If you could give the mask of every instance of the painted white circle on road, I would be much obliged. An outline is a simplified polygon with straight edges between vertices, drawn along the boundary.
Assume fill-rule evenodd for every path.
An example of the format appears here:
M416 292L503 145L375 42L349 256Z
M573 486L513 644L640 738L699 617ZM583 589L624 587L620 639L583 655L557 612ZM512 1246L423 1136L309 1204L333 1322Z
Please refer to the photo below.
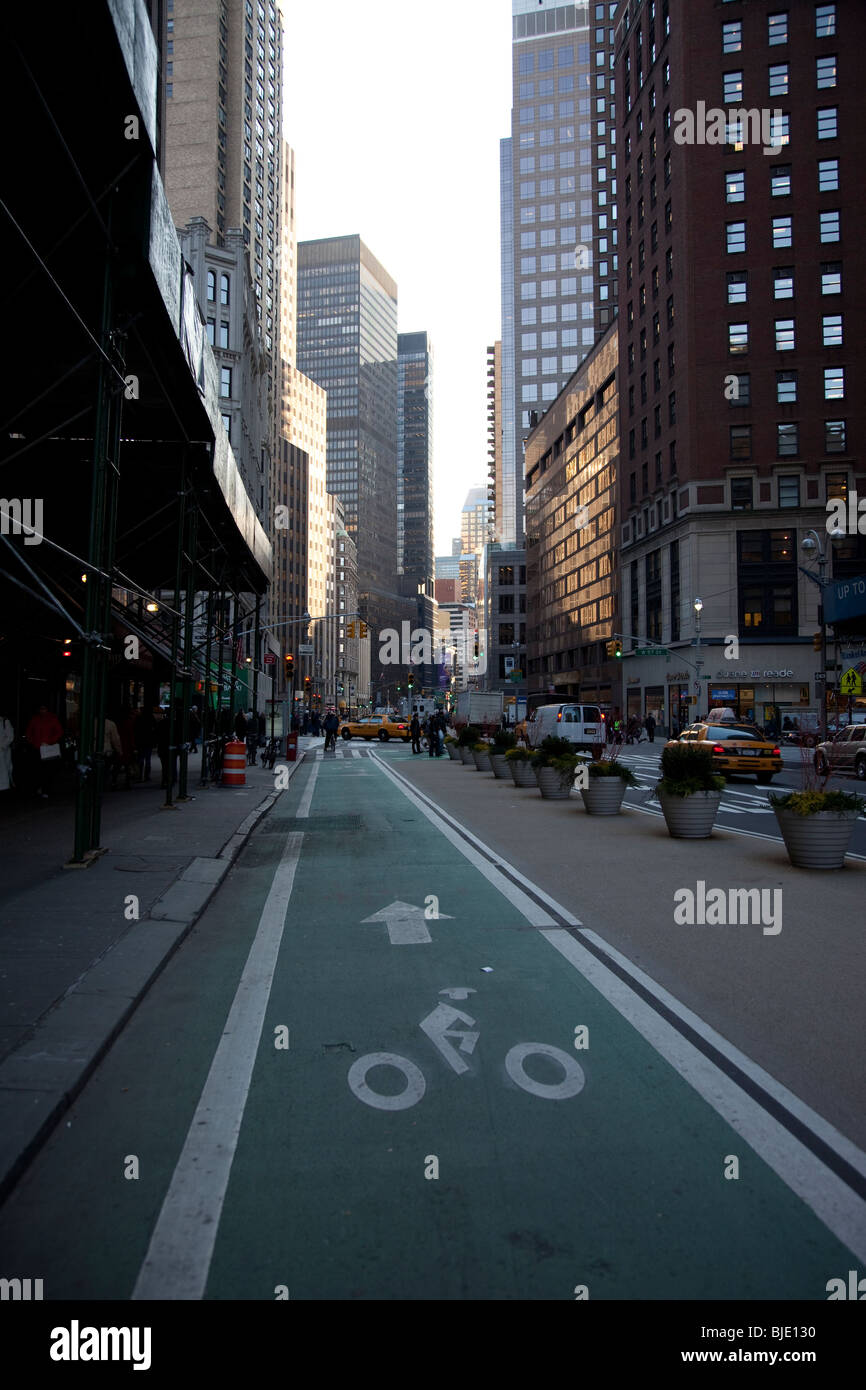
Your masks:
M551 1100L563 1100L575 1096L582 1090L585 1083L585 1073L574 1059L558 1048L542 1043L520 1043L511 1048L505 1059L505 1067L508 1074L515 1083L531 1094ZM561 1066L565 1075L561 1083L547 1084L533 1080L524 1070L524 1059L534 1054L550 1057Z
M373 1108L395 1111L409 1108L422 1099L426 1089L423 1073L409 1060L396 1054L380 1052L366 1055L354 1062L348 1073L348 1085L357 1098ZM391 1066L403 1074L407 1083L405 1090L395 1095L384 1095L373 1090L367 1083L367 1074L374 1066Z

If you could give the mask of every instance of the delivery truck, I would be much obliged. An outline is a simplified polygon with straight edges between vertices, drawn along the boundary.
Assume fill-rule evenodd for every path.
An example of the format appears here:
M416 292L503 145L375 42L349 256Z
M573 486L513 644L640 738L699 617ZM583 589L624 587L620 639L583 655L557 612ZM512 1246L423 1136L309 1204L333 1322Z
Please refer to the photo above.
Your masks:
M452 721L458 730L470 724L479 728L499 726L503 711L503 693L499 691L466 690L458 693Z

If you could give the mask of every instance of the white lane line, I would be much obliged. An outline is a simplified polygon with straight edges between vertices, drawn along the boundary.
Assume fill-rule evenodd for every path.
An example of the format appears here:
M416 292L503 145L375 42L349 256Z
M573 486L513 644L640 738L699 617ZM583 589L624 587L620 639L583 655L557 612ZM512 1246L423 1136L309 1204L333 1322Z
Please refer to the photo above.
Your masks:
M291 831L277 867L227 1020L133 1291L132 1300L197 1300L203 1297L261 1035L304 834Z
M844 1181L731 1077L693 1044L624 981L552 919L538 921L547 914L499 872L498 865L550 906L563 922L577 928L650 995L713 1046L734 1067L740 1069L842 1159L866 1176L866 1155L836 1129L632 963L579 921L575 916L454 818L416 793L411 784L376 758L383 772L403 793L532 924L547 928L540 933L616 1009L717 1113L728 1122L776 1173L857 1257L866 1261L866 1205ZM491 865L462 836L495 859Z
M355 749L356 750L351 750L351 755L353 759L361 759L361 754L359 750Z
M319 763L315 762L312 767L310 777L303 792L296 815L297 818L308 818L313 797L316 782L319 770Z

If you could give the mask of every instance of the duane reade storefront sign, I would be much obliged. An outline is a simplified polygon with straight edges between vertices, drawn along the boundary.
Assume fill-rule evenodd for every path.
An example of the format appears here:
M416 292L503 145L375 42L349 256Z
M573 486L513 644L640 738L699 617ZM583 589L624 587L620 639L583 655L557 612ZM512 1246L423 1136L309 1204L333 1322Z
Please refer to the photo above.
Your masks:
M627 717L638 715L642 720L649 711L666 730L693 722L717 705L730 706L742 719L751 719L762 725L770 721L774 712L797 714L818 708L818 696L814 678L819 660L808 643L777 650L768 645L761 653L764 660L753 665L744 663L742 646L739 661L721 661L722 645L703 643L702 650L703 663L699 690L695 665L696 648L672 649L668 660L664 655L628 656L624 659L622 703ZM686 667L684 657L692 664Z

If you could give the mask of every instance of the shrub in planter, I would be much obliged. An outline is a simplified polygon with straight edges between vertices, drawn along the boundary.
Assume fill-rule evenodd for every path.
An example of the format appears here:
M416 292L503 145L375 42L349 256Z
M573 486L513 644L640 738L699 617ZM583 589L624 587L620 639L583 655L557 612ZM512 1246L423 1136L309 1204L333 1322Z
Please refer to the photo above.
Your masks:
M587 813L594 815L614 815L619 813L627 786L639 786L638 781L630 767L618 762L615 758L604 758L589 763L587 767L588 785L581 788L581 796Z
M653 793L659 801L670 835L677 838L708 838L711 834L725 782L724 778L714 773L711 753L709 749L676 742L663 748L661 764L662 776Z
M461 753L456 738L450 736L445 739L445 747L450 759L458 762L462 762Z
M529 750L523 747L515 747L507 752L505 756L514 782L516 787L535 787L537 784Z
M803 791L769 795L791 863L797 868L842 869L857 819L866 806L866 800L851 792L808 789Z
M546 748L542 746L531 759L534 770L537 784L543 798L562 800L570 797L574 782L576 769L581 761L571 749L565 752L550 747ZM555 740L568 744L567 740Z
M485 742L478 742L473 747L472 752L476 769L480 771L492 771L490 755L490 745Z
M470 725L465 725L459 732L457 736L457 743L462 748L467 747L471 748L480 741L481 736L481 732L478 727Z

